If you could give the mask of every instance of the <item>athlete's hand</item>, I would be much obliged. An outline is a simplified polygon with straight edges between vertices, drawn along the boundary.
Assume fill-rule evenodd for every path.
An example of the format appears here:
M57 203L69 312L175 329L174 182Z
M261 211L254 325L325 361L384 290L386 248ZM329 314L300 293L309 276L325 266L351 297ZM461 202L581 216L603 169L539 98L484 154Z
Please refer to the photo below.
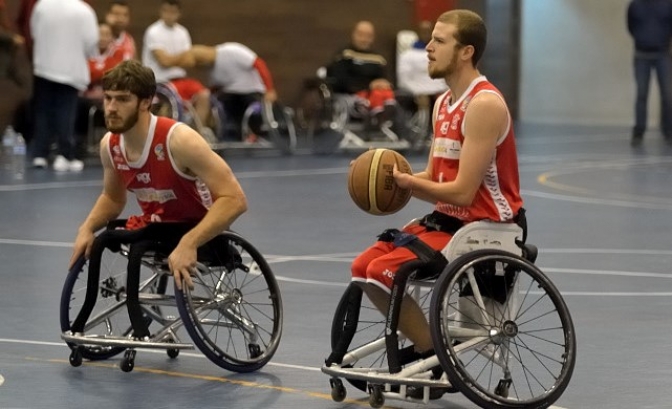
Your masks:
M190 274L195 270L197 261L197 249L181 242L168 257L168 265L174 277L178 289L182 290L182 282L184 280L189 288L193 289L193 282Z
M73 246L73 252L70 259L69 266L68 270L70 270L79 257L83 254L86 259L90 258L90 253L91 249L95 236L93 232L85 228L80 228L79 230Z
M405 189L412 189L413 183L413 175L399 171L398 166L397 168L396 162L393 167L393 172L392 174L395 180L395 182L400 188Z
M264 95L264 100L267 102L273 103L277 101L278 98L277 93L275 90L268 90Z

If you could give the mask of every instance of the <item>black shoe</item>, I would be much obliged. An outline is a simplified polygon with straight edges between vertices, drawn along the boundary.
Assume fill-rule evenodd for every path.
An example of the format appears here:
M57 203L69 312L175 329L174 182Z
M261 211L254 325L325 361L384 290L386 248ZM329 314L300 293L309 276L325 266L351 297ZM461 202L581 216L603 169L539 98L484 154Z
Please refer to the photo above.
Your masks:
M633 133L631 141L631 145L632 147L636 147L641 145L643 141L643 134L635 133Z

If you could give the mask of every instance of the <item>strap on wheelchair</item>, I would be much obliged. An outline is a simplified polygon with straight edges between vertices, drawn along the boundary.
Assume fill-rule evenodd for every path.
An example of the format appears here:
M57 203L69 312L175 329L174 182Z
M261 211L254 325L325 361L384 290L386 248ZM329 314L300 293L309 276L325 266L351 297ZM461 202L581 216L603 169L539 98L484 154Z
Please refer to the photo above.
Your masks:
M326 366L330 366L335 363L340 364L352 341L356 332L359 320L359 316L363 291L360 287L353 283L351 283L346 290L347 296L345 310L345 318L343 322L336 322L331 325L343 325L341 335L328 358L325 361Z

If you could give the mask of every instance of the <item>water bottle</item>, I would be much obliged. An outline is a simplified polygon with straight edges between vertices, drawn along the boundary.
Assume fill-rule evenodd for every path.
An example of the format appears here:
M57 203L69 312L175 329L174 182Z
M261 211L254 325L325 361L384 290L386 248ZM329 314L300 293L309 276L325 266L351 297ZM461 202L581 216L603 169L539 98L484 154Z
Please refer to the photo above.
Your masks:
M23 137L20 133L16 134L15 141L13 146L12 165L12 172L15 179L23 179L25 174L26 164L26 144Z
M9 171L12 167L13 147L15 143L16 135L14 128L10 124L5 130L3 134L2 141L1 164L3 170Z

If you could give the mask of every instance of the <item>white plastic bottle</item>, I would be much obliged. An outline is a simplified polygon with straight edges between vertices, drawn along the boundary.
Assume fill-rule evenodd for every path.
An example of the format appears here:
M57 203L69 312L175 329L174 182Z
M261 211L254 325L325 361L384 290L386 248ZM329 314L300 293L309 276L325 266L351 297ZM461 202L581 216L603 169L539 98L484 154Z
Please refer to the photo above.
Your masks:
M3 134L2 141L1 164L2 169L8 171L12 170L12 166L13 148L15 143L16 135L14 128L10 124L5 130Z
M23 137L20 133L16 134L15 141L13 146L12 165L12 173L15 179L24 179L26 166L26 144Z

